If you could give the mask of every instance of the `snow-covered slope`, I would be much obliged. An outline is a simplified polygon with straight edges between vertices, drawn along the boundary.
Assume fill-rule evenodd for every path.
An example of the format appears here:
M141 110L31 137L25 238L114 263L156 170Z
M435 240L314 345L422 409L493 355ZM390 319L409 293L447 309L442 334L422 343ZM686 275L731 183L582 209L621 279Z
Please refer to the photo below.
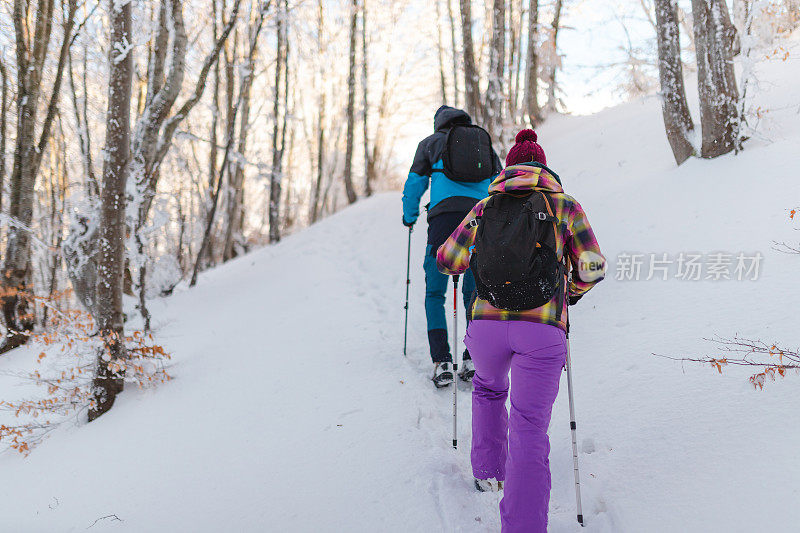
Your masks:
M10 453L0 456L0 532L96 531L444 532L499 531L497 496L473 491L469 466L469 404L467 388L460 390L460 450L450 449L451 393L430 386L424 313L423 227L414 232L409 357L402 358L406 231L399 223L400 194L391 192L362 202L273 247L263 249L203 275L197 287L152 304L159 339L174 353L173 382L154 391L125 391L111 413L91 424L60 430L25 459ZM795 421L800 405L795 374L755 392L742 372L683 365L650 354L703 355L713 348L701 338L742 334L794 346L800 344L793 312L800 293L796 277L800 258L772 251L771 241L798 240L785 213L800 203L797 145L800 140L799 105L792 81L800 79L798 61L765 68L770 90L759 96L773 109L768 141L754 140L742 154L713 161L692 160L676 170L662 132L659 105L654 98L587 117L553 119L539 134L550 164L587 211L612 268L608 278L573 309L572 348L587 532L715 532L792 531L800 521L800 464L795 458L800 432ZM614 271L619 253L719 252L764 254L759 281L616 281ZM576 531L566 393L565 380L553 414L551 532ZM1 370L30 367L35 354L23 350L0 360Z

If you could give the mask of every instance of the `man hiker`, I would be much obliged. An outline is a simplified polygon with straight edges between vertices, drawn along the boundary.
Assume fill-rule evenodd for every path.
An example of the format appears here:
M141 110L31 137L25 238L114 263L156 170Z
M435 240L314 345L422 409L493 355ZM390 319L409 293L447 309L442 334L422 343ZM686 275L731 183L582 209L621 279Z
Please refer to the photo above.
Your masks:
M485 130L472 124L471 118L465 111L442 105L434 115L434 133L419 143L403 192L403 224L411 228L419 218L421 198L430 185L430 201L427 214L428 228L427 246L423 265L426 278L426 292L425 305L430 353L434 366L433 382L437 388L446 387L454 381L444 305L449 276L438 272L435 255L438 248L458 226L479 200L487 196L491 180L503 169L500 159L492 147L490 137ZM474 278L469 270L463 277L462 292L465 306L467 310L475 288ZM466 381L473 379L474 367L467 350L459 376Z

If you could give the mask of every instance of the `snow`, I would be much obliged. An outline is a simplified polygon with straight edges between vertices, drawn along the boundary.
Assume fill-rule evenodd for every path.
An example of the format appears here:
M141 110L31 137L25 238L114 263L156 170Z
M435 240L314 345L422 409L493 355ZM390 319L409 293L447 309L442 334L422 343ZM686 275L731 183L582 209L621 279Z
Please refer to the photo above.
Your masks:
M466 385L459 390L459 450L450 448L452 391L432 388L425 330L423 272L424 226L413 232L409 357L402 356L406 231L399 223L400 193L387 193L361 202L299 234L203 274L194 290L179 285L174 296L150 302L158 338L174 355L173 382L150 391L126 391L110 413L93 423L61 427L26 459L10 452L0 456L0 531L239 531L470 532L499 531L498 495L474 492L469 465L469 399ZM752 140L742 154L709 161L693 159L676 169L663 133L659 103L654 97L589 116L553 118L539 133L550 163L587 212L610 263L609 277L573 309L571 338L586 529L576 526L565 378L553 412L551 532L712 532L791 531L800 520L800 463L794 459L800 432L793 415L800 407L795 374L756 390L747 382L748 371L677 363L651 355L713 355L715 346L702 338L743 334L793 347L800 345L793 311L800 293L796 279L799 257L773 251L771 241L798 241L786 212L800 204L796 149L798 141L797 59L763 65L758 75L767 82L757 97L772 111L760 131L771 140ZM761 277L756 281L615 280L616 259L622 252L676 256L681 253L763 253ZM33 368L34 350L19 350L0 359L0 371ZM0 385L6 400L25 390L4 377Z

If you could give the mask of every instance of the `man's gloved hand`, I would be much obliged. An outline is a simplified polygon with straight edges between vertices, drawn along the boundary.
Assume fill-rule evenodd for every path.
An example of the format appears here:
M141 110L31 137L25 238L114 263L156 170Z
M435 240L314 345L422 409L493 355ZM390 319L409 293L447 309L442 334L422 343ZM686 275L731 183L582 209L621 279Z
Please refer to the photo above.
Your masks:
M583 295L581 294L582 295L574 296L570 295L568 298L568 302L570 306L574 305L581 299Z
M414 226L415 222L407 222L404 216L402 218L402 222L404 226L411 228Z

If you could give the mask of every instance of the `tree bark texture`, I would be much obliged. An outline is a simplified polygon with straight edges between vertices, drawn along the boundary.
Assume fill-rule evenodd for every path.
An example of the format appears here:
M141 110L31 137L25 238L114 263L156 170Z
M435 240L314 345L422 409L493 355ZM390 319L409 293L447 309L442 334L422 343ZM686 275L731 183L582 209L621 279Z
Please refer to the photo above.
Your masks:
M276 59L273 107L272 166L270 177L269 222L269 239L271 244L279 241L281 237L281 199L283 170L282 166L285 140L285 123L287 110L284 108L284 125L281 130L281 95L288 89L286 81L288 74L287 33L285 15L285 2L280 3L277 25L277 55Z
M235 137L235 123L244 95L240 84L239 97L229 109L227 119L226 144L211 204L211 208L207 216L201 245L195 260L189 287L196 285L202 260L208 247L218 205L222 185L226 171L230 171L229 161ZM256 44L262 29L265 16L271 4L271 0L267 0L259 10L251 44L251 48ZM232 80L228 79L228 86L229 93L232 87ZM252 48L248 55L255 53ZM230 20L228 24L232 26Z
M8 93L7 72L1 58L0 61L0 76L2 79L2 84L0 102L0 213L2 213L3 201L3 196L5 187L6 165L6 151L7 129L7 112L8 108L7 103Z
M25 343L34 325L33 312L24 296L31 274L30 226L33 216L35 183L56 114L60 89L67 58L77 6L76 0L70 0L63 5L63 34L54 78L50 86L50 93L41 130L37 140L36 129L39 105L44 93L43 77L54 19L55 0L38 0L33 19L33 3L22 0L14 0L12 14L16 43L17 83L17 133L11 178L8 215L15 221L9 227L7 245L0 278L0 286L2 314L8 333L0 348L0 354Z
M480 98L479 79L475 63L474 49L472 35L471 0L460 0L460 6L462 33L463 54L465 89L465 99L466 109L475 123L481 121L481 107Z
M483 119L487 129L495 142L500 141L503 118L503 85L505 65L505 0L494 0L492 12L492 36L490 50L488 83L486 95L486 107L483 114Z
M317 88L318 94L317 137L317 173L311 197L309 219L312 224L316 222L318 218L321 191L325 168L325 119L326 93L324 84L325 76L325 66L323 42L324 20L324 5L323 0L318 0L317 33L317 46L319 51Z
M456 22L452 5L452 0L446 0L447 4L449 24L451 43L451 47L453 90L453 105L458 108L460 104L459 76L458 59L458 50L456 36Z
M93 403L88 416L90 422L110 410L118 393L123 390L124 376L120 361L125 357L123 299L123 282L125 266L125 227L126 187L130 169L130 152L131 140L130 115L133 69L131 22L131 3L109 0L110 26L109 83L105 154L101 199L96 321L99 333L104 340L104 349L98 356L96 373L93 383Z
M548 112L556 112L557 108L557 84L556 79L558 67L558 55L557 40L560 28L560 22L563 5L563 0L556 0L554 11L554 16L551 27L552 39L552 55L551 59L552 63L549 67L548 76L547 80L548 84L546 108Z
M352 0L350 23L349 71L348 76L348 81L347 126L346 150L345 157L345 164L343 177L347 199L350 204L354 203L357 199L357 195L353 184L352 171L352 163L354 147L355 127L355 98L356 52L358 8L358 0Z
M702 137L701 155L705 158L713 158L737 149L739 122L737 107L739 98L733 63L737 39L736 31L731 22L727 6L724 0L692 0L692 7L697 61Z
M538 49L539 33L538 10L539 12L538 0L529 0L527 61L525 75L526 79L525 102L525 112L529 126L536 128L541 120L541 111L538 96L538 74L539 64Z
M244 195L245 176L243 162L239 158L233 162L231 171L229 175L231 192L227 216L228 224L226 228L223 251L223 260L227 261L235 257L244 250L245 245L243 236L245 212ZM255 34L255 20L250 29L249 53L246 58L241 83L242 96L239 133L237 152L242 156L246 155L250 119L252 86L255 75L256 61L258 46L257 40L253 42L260 34ZM279 26L281 21L279 17Z
M369 139L369 110L368 87L369 76L367 26L367 0L362 0L362 67L363 115L362 119L363 131L364 178L364 187L366 196L372 196L372 167L370 162ZM442 93L445 98L447 93Z
M694 152L694 148L690 140L694 127L686 98L682 68L679 28L675 0L655 0L656 21L662 108L663 116L667 138L677 164L683 164Z
M437 42L437 50L439 70L440 86L440 97L442 105L447 103L447 81L445 73L445 64L441 17L441 0L435 0L436 20Z

